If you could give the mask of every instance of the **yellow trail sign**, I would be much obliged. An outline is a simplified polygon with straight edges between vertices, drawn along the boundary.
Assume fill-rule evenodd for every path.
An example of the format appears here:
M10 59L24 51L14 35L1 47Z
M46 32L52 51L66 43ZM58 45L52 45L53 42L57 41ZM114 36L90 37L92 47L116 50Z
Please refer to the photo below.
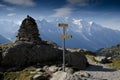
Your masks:
M67 38L72 38L72 35L61 35L61 38L64 38L62 39Z

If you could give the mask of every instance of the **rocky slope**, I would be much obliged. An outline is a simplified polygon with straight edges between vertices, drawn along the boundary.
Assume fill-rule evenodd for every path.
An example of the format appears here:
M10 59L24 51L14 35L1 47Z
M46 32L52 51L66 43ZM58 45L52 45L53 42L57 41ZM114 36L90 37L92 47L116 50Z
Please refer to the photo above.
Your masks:
M118 44L116 45L111 47L103 48L97 51L96 53L100 56L112 57L113 58L120 59L120 44Z

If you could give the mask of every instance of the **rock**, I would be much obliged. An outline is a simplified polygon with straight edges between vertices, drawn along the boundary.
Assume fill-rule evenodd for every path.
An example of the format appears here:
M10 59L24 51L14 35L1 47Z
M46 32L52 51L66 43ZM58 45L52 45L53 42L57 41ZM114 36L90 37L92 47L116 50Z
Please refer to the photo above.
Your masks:
M31 71L30 74L32 75L36 74L36 71Z
M47 65L43 67L43 70L48 70L49 66L48 67Z
M91 75L87 73L83 73L77 72L73 74L70 74L66 72L59 71L55 73L54 73L51 79L50 77L50 80L104 80L102 79L94 78L91 76L89 76Z
M66 49L70 52L75 52L82 53L86 55L96 55L94 53L86 49L74 48L68 48Z
M58 69L58 67L54 66L50 66L48 69L49 71L53 73L57 71Z
M113 59L120 59L120 44L118 44L113 46L112 46L100 49L97 51L96 52L97 55L100 56L111 57Z
M48 76L46 74L46 76L42 74L37 74L33 76L32 80L49 80Z
M98 56L94 58L96 61L100 62L106 58L107 57L102 56Z
M75 71L71 68L66 67L65 69L65 73L66 72L70 74L73 74L74 72Z
M97 62L104 63L110 63L111 58L109 56L108 58L103 56L98 56L94 58Z
M67 73L65 72L59 71L55 73L54 73L51 79L49 80L65 80L65 79L67 75Z
M77 48L79 49L76 48L74 49L70 48L67 48L68 51L73 52L80 52L81 49Z
M10 48L9 47L5 49L4 50L2 54L3 55L2 64L4 66L12 67L16 66L17 67L22 66L20 67L24 66L37 64L38 62L42 65L43 64L52 64L56 62L56 61L60 61L60 56L62 56L62 51L60 50L47 45L32 45L28 43L21 43L21 44L13 46L14 47Z
M76 74L70 74L66 72L58 71L58 72L54 73L51 79L50 80L83 80L81 77L82 77ZM85 80L85 79L84 80Z
M36 72L40 72L42 69L43 68L38 68L37 67Z
M87 59L83 53L75 52L71 52L73 53L67 53L66 56L66 60L68 64L69 65L76 69L85 69L86 68L88 64Z
M60 50L56 48L52 47L54 46L41 44L39 45L35 45L24 42L21 43L16 45L16 44L11 47L7 47L3 49L2 53L3 57L2 62L2 66L13 67L22 67L32 65L38 64L39 62L39 65L44 65L42 66L52 64L54 65L57 61L58 64L58 62L62 62L62 50ZM85 69L87 65L87 60L84 54L75 52L67 52L66 56L66 60L68 64L72 66L74 68L81 69Z
M82 77L90 78L92 76L88 73L83 71L78 71L80 72L76 72L75 74L80 75Z
M33 76L33 80L37 80L42 74L38 74Z
M28 15L27 18L24 19L21 25L19 31L18 29L18 34L16 42L21 41L26 41L30 43L39 44L41 43L41 38L39 37L40 33L39 35L39 29L38 31L37 25L34 19Z
M112 60L112 57L109 57L106 59L111 60Z

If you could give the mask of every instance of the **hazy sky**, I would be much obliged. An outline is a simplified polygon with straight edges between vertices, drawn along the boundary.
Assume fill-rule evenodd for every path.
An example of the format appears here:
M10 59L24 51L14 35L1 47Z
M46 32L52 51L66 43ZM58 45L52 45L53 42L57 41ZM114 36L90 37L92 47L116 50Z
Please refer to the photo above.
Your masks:
M71 17L79 19L79 18L82 19L89 21L93 21L104 26L106 26L115 28L119 28L120 30L120 0L0 0L0 20L9 20L16 21L23 20L26 16L28 14L35 18L36 19L40 19L45 18L50 19L56 17Z

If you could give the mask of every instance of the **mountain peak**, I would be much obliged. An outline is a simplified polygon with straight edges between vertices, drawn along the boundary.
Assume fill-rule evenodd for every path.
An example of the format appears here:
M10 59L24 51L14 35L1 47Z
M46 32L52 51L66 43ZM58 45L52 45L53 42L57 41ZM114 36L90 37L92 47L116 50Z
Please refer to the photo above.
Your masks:
M95 22L91 21L89 22L90 26L94 24L94 23Z

